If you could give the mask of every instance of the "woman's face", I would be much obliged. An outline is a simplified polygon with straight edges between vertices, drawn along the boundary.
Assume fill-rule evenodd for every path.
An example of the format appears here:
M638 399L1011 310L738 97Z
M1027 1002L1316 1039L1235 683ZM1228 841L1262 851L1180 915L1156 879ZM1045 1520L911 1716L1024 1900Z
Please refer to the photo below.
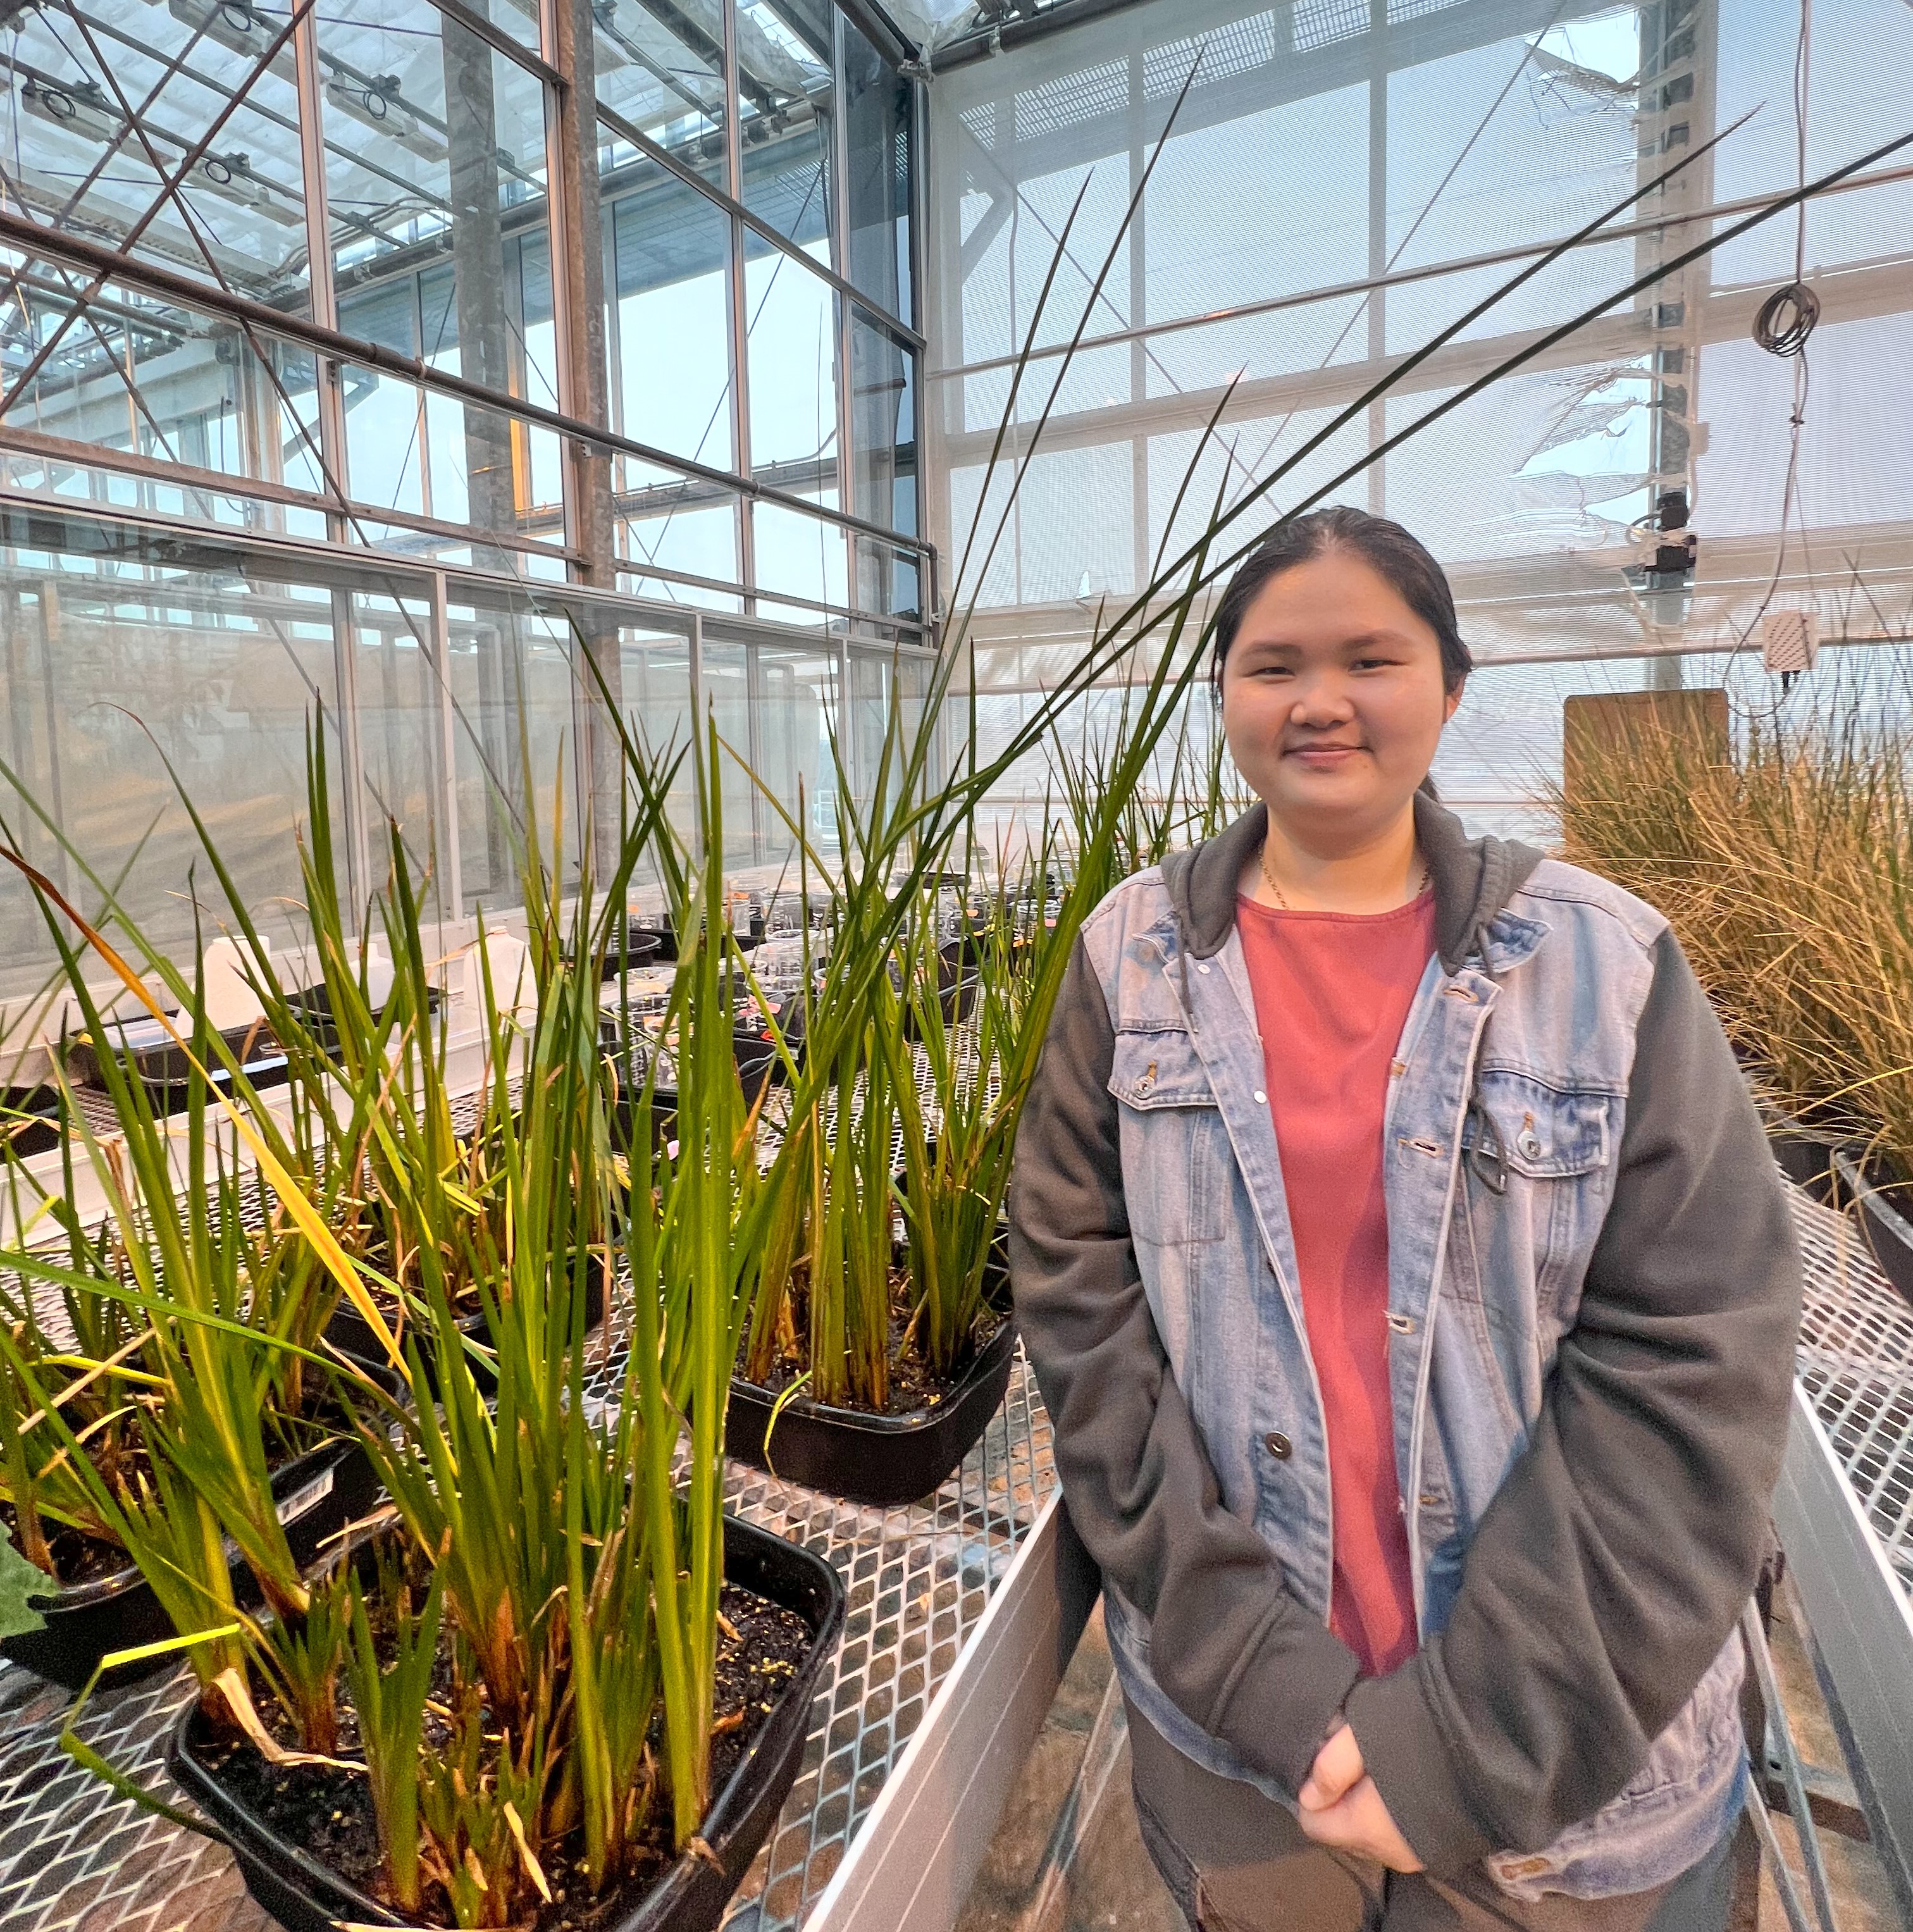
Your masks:
M1225 662L1222 691L1224 730L1235 763L1285 832L1312 850L1357 847L1396 824L1429 769L1441 730L1460 698L1445 692L1437 634L1386 580L1354 553L1333 548L1275 577L1249 605Z

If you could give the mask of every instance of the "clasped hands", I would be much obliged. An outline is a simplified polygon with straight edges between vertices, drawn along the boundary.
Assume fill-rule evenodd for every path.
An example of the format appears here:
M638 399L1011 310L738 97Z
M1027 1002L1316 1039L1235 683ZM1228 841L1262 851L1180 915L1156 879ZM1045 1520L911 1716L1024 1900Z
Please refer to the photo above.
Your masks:
M1372 1777L1366 1774L1363 1754L1351 1726L1343 1723L1322 1744L1299 1794L1299 1821L1303 1833L1315 1844L1374 1858L1393 1870L1406 1873L1421 1870L1422 1864L1396 1825Z

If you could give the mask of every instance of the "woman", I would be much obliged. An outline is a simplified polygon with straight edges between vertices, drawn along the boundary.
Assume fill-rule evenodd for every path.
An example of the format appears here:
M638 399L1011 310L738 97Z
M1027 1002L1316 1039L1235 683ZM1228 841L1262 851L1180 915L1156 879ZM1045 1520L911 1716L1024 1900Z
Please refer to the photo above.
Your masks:
M1018 1146L1011 1246L1017 1316L1047 1404L1071 1516L1102 1571L1108 1635L1126 1701L1143 1834L1184 1915L1201 1927L1334 1932L1435 1927L1696 1932L1726 1924L1728 1843L1746 1791L1736 1618L1756 1576L1786 1427L1800 1269L1783 1192L1729 1047L1663 918L1621 889L1517 844L1468 838L1426 780L1471 664L1440 567L1397 525L1338 508L1282 527L1240 568L1214 620L1215 680L1231 753L1262 802L1217 838L1126 881L1087 920L1071 962Z

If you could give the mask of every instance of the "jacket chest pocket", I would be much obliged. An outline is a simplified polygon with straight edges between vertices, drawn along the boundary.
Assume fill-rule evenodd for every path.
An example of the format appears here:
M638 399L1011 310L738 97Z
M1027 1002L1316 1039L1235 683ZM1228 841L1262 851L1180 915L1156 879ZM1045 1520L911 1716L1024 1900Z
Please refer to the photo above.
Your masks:
M1583 1276L1603 1220L1612 1186L1610 1119L1615 1097L1605 1090L1564 1089L1518 1071L1488 1069L1482 1072L1462 1136L1470 1212L1483 1267L1483 1298L1492 1305L1499 1294L1528 1292L1543 1314L1571 1324Z
M1115 1040L1108 1089L1119 1104L1124 1190L1133 1239L1164 1246L1215 1240L1225 1233L1233 1155L1207 1072L1184 1031L1120 1032Z

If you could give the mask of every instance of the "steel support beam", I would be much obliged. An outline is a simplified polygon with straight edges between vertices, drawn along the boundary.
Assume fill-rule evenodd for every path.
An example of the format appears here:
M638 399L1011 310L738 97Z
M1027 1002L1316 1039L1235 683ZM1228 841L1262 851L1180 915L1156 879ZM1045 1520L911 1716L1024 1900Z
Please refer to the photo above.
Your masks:
M1303 411L1332 410L1353 400L1406 358L1398 356L1291 372L1151 399L1144 404L1083 410L1050 417L1041 444L1045 452L1106 445L1133 436L1200 432L1228 396L1223 423ZM1651 314L1632 310L1600 317L1524 364L1524 373L1636 358L1650 352L1656 340ZM1456 388L1474 381L1552 331L1544 328L1449 343L1416 369L1390 393L1402 396ZM1899 258L1827 278L1821 286L1823 324L1900 312L1906 307L1908 266ZM1756 287L1718 292L1710 296L1696 324L1703 344L1738 340L1747 334L1768 290ZM992 429L946 436L941 455L953 469L985 460L996 432Z
M589 0L544 0L547 46L564 84L553 92L548 139L554 236L566 237L566 245L553 249L562 405L566 414L601 430L610 427L605 322L604 250L598 166L593 16ZM590 830L595 875L607 877L616 865L623 766L615 718L623 709L619 626L599 610L574 634L586 661L578 666L574 712L580 742L576 766L583 824ZM607 591L616 587L610 453L603 445L574 437L565 442L567 536L579 581Z

